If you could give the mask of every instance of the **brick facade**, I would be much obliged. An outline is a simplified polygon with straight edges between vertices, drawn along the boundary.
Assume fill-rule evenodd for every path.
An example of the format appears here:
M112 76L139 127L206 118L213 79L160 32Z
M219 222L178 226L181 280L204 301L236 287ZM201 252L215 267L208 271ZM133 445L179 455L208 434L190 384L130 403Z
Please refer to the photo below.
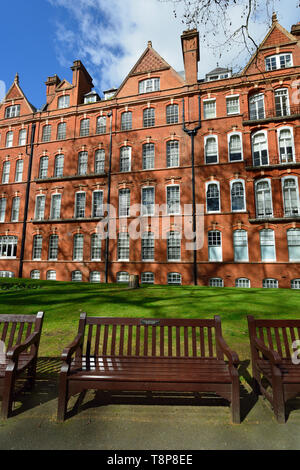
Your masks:
M15 276L49 278L65 281L76 280L88 281L92 280L115 282L119 273L139 274L153 273L155 284L166 284L170 273L180 274L182 284L235 286L238 279L247 279L252 287L262 287L264 280L275 279L281 288L290 288L292 281L300 278L299 262L300 258L299 234L300 226L299 178L300 172L300 108L298 88L300 84L300 51L299 28L294 25L292 36L274 20L272 27L258 51L241 73L213 81L198 80L199 40L195 30L182 34L182 46L185 68L185 79L168 65L152 47L151 42L112 98L84 104L84 98L93 88L92 79L80 61L74 61L72 84L55 76L49 77L46 83L46 106L37 111L24 96L17 75L0 108L0 205L0 272L11 272ZM116 208L116 214L111 214L117 235L127 231L124 225L134 222L133 205L141 204L143 188L153 188L156 204L166 204L168 187L179 188L181 208L193 201L191 135L183 129L183 103L186 131L198 128L194 141L195 204L204 206L204 242L196 256L197 278L193 251L188 250L181 217L170 215L170 226L166 229L167 213L161 213L145 223L144 232L154 232L154 227L159 227L160 235L154 242L154 258L142 262L142 242L140 238L129 240L129 260L119 260L118 239L110 238L108 249L105 240L91 248L98 224L106 214L97 213L95 198L99 197ZM120 190L130 190L130 211L128 217L119 217ZM166 113L168 105L178 105L178 117L167 123ZM167 241L167 232L179 232L181 240L173 245ZM122 129L123 113L131 113L131 128ZM143 165L143 149L150 151L154 163ZM11 217L14 198L20 198L18 216ZM96 122L99 117L106 117L106 129L100 132ZM60 196L60 216L53 219L54 199L58 205ZM145 127L144 112L151 118L154 109L155 122ZM103 157L105 153L104 166L95 167L95 155ZM23 165L22 178L16 176L16 165ZM271 70L266 70L266 58L273 56ZM26 143L19 135L26 129ZM143 89L139 82L149 80ZM124 150L124 162L120 164L120 157ZM288 243L288 234L292 234L293 241ZM74 251L75 238L79 244ZM29 204L26 209L26 190Z

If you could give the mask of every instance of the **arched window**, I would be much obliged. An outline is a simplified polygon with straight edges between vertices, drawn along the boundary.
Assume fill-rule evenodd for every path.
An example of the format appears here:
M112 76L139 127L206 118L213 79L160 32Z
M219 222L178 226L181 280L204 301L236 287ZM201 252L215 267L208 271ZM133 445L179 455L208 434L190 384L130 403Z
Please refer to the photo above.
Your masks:
M179 106L176 104L171 104L166 107L166 123L169 124L175 124L179 122Z
M97 271L94 271L90 273L90 282L93 283L100 283L101 279L101 273Z
M118 273L117 274L117 283L128 283L129 281L129 273L127 272L120 272Z
M160 87L160 79L158 78L151 78L149 79L143 80L139 82L139 94L146 93L154 92L155 91L159 91Z
M154 168L155 154L155 145L152 143L147 143L143 145L143 161L142 166L143 170L153 169Z
M32 259L35 260L41 260L42 256L42 247L43 239L42 235L35 235L33 238L33 252Z
M291 289L300 289L300 279L295 279L291 281Z
M272 217L273 213L272 198L271 184L270 180L267 179L265 180L256 181L255 186L256 208L257 218Z
M63 176L64 164L64 155L60 154L55 157L55 161L54 174L55 177L61 177Z
M105 134L106 132L106 116L101 116L97 118L96 131L97 134Z
M128 111L129 112L123 112L121 115L121 130L131 130L132 128L132 112Z
M16 163L15 176L15 182L22 182L23 178L23 177L24 159L18 159Z
M222 278L211 278L209 281L209 287L220 287L220 288L224 287L224 282Z
M263 282L263 288L278 288L278 280L274 279L264 279Z
M234 261L237 262L245 262L249 261L248 250L248 235L246 231L244 230L235 230L233 234L234 254Z
M51 134L52 126L47 124L47 125L44 126L42 132L42 141L45 142L49 142L51 139Z
M246 210L244 181L237 180L239 181L232 181L231 184L231 208L232 212L237 212Z
M277 89L275 92L275 100L276 116L286 116L290 114L289 100L289 96L288 89L284 88L282 89Z
M31 279L39 280L40 278L40 271L38 270L33 270L30 275Z
M252 145L253 165L256 166L262 166L267 165L269 164L268 149L267 133L265 132L259 132L252 135Z
M286 217L292 217L300 214L300 205L298 185L298 181L297 177L286 177L282 179L283 196L284 206L284 213Z
M86 136L88 136L90 131L90 119L82 119L80 123L80 135L81 137Z
M47 280L54 281L56 281L56 271L52 270L51 270L47 272Z
M130 213L130 189L125 188L120 190L119 191L119 217L129 217Z
M51 235L49 239L49 254L48 259L51 260L56 261L58 258L58 245L59 239L58 235Z
M122 147L120 150L120 172L126 172L131 171L131 147L125 146L127 147Z
M280 162L283 163L293 162L294 160L295 155L293 138L292 129L288 128L283 128L278 130L278 138L280 157Z
M64 122L60 123L59 123L57 127L57 140L64 140L66 137L66 123Z
M63 95L58 98L58 109L62 109L67 108L70 106L70 96L68 95Z
M103 149L98 149L95 153L95 161L94 170L96 174L100 174L104 173L105 169L105 150Z
M291 262L300 261L300 229L289 229L287 232L288 249L289 255L289 261Z
M44 156L40 158L39 176L40 179L44 179L47 178L48 170L48 156Z
M154 284L154 273L150 272L143 272L141 276L141 283L144 284Z
M84 236L81 234L76 234L74 237L73 256L73 260L76 261L82 261L83 259L83 252L84 240Z
M168 273L167 280L168 284L171 285L181 285L182 283L182 277L180 273L176 273L172 272L173 273Z
M210 137L205 137L205 163L208 164L218 163L218 141L216 136L208 136Z
M207 212L219 212L220 210L220 196L219 183L217 182L207 183L206 186L206 198Z
M243 159L242 146L242 141L241 134L237 133L235 134L231 134L228 136L229 148L229 161L232 162L236 161L240 161Z
M235 283L235 287L238 288L249 288L251 287L250 282L250 280L246 278L238 278L240 279L236 279Z
M143 111L143 126L146 127L150 127L155 126L155 112L154 108L148 108Z
M96 233L91 235L91 261L100 261L101 259L101 246L102 242L101 235Z
M72 282L82 282L82 272L78 270L72 272L72 278L71 276Z
M26 145L27 130L25 129L21 129L19 133L19 146L22 146Z
M262 93L257 93L250 96L249 101L249 108L250 120L255 120L264 119L265 117L264 95L263 93Z
M88 152L84 151L83 151L78 154L78 175L85 175L87 174L88 166Z
M7 131L6 138L6 148L9 148L13 146L13 131L9 131L8 133Z

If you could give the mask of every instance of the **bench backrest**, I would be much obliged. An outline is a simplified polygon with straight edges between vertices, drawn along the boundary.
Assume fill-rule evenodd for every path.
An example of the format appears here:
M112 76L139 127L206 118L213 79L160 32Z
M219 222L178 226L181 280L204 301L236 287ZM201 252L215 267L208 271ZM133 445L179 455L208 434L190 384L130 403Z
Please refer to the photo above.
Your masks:
M22 344L29 336L29 335L35 331L40 331L42 326L43 313L41 311L36 315L14 315L10 314L4 315L0 315L0 354L6 351L10 348ZM5 344L5 351L2 350Z
M296 340L300 340L300 320L268 320L256 319L252 316L248 316L249 331L252 353L256 359L260 357L253 346L253 338L256 337L262 340L267 347L278 352L282 359L291 359L294 350L293 347L293 342Z
M221 323L218 317L209 320L181 319L151 319L129 318L86 317L82 314L79 327L79 334L85 327L85 338L83 350L83 354L87 356L126 356L179 357L194 357L223 359L222 353L217 350L215 338L217 331L221 336Z

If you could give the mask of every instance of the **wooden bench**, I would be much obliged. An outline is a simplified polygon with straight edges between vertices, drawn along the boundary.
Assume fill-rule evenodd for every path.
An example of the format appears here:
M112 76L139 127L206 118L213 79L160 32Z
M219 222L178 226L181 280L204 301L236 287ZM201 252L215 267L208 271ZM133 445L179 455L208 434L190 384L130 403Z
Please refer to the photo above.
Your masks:
M72 344L63 351L62 358L63 363L60 374L58 409L58 421L62 422L66 418L67 406L69 398L86 390L128 391L214 392L232 403L232 422L240 423L240 392L238 370L239 360L237 354L229 349L222 336L221 321L217 316L210 320L186 319L151 319L88 317L82 313L79 323L78 335ZM228 363L223 360L226 355Z
M26 384L29 389L33 388L35 382L37 358L44 313L40 312L36 315L0 315L0 377L0 387L2 398L2 406L1 415L2 419L7 419L11 413L13 400L14 386L17 378L26 371L27 373L27 382Z
M278 423L285 423L286 419L286 412L285 405L288 400L297 396L300 392L300 365L293 364L292 358L294 350L293 347L293 342L300 339L300 320L265 320L255 319L251 316L248 316L248 320L251 348L253 376L257 393L262 393L270 402L274 410ZM268 390L272 388L272 393Z

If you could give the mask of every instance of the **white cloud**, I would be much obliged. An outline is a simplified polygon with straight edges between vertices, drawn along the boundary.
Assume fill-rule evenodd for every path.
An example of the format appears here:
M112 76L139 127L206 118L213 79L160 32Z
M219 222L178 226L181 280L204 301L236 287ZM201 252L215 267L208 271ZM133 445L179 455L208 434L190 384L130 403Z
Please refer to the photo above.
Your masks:
M152 40L153 46L166 61L177 70L183 70L180 36L185 27L180 18L183 10L179 11L176 19L173 13L172 2L166 2L162 3L158 0L47 0L55 7L64 8L67 12L64 22L56 22L56 38L59 63L67 68L74 59L81 59L94 79L94 83L100 91L113 87L118 87L143 52L147 45L147 40ZM230 47L219 60L218 54L202 47L199 68L199 76L203 77L209 71L215 67L218 60L220 66L228 66L244 65L248 59L245 54L237 56L235 48ZM296 10L294 0L288 0L291 6L290 10L286 7L287 1L274 0L279 20L288 30L295 21ZM264 19L258 16L251 26L251 31L256 41L260 42L267 32L269 26ZM241 10L238 6L234 6L229 13L233 24L239 24L241 20ZM222 32L220 27L217 38L220 39Z

